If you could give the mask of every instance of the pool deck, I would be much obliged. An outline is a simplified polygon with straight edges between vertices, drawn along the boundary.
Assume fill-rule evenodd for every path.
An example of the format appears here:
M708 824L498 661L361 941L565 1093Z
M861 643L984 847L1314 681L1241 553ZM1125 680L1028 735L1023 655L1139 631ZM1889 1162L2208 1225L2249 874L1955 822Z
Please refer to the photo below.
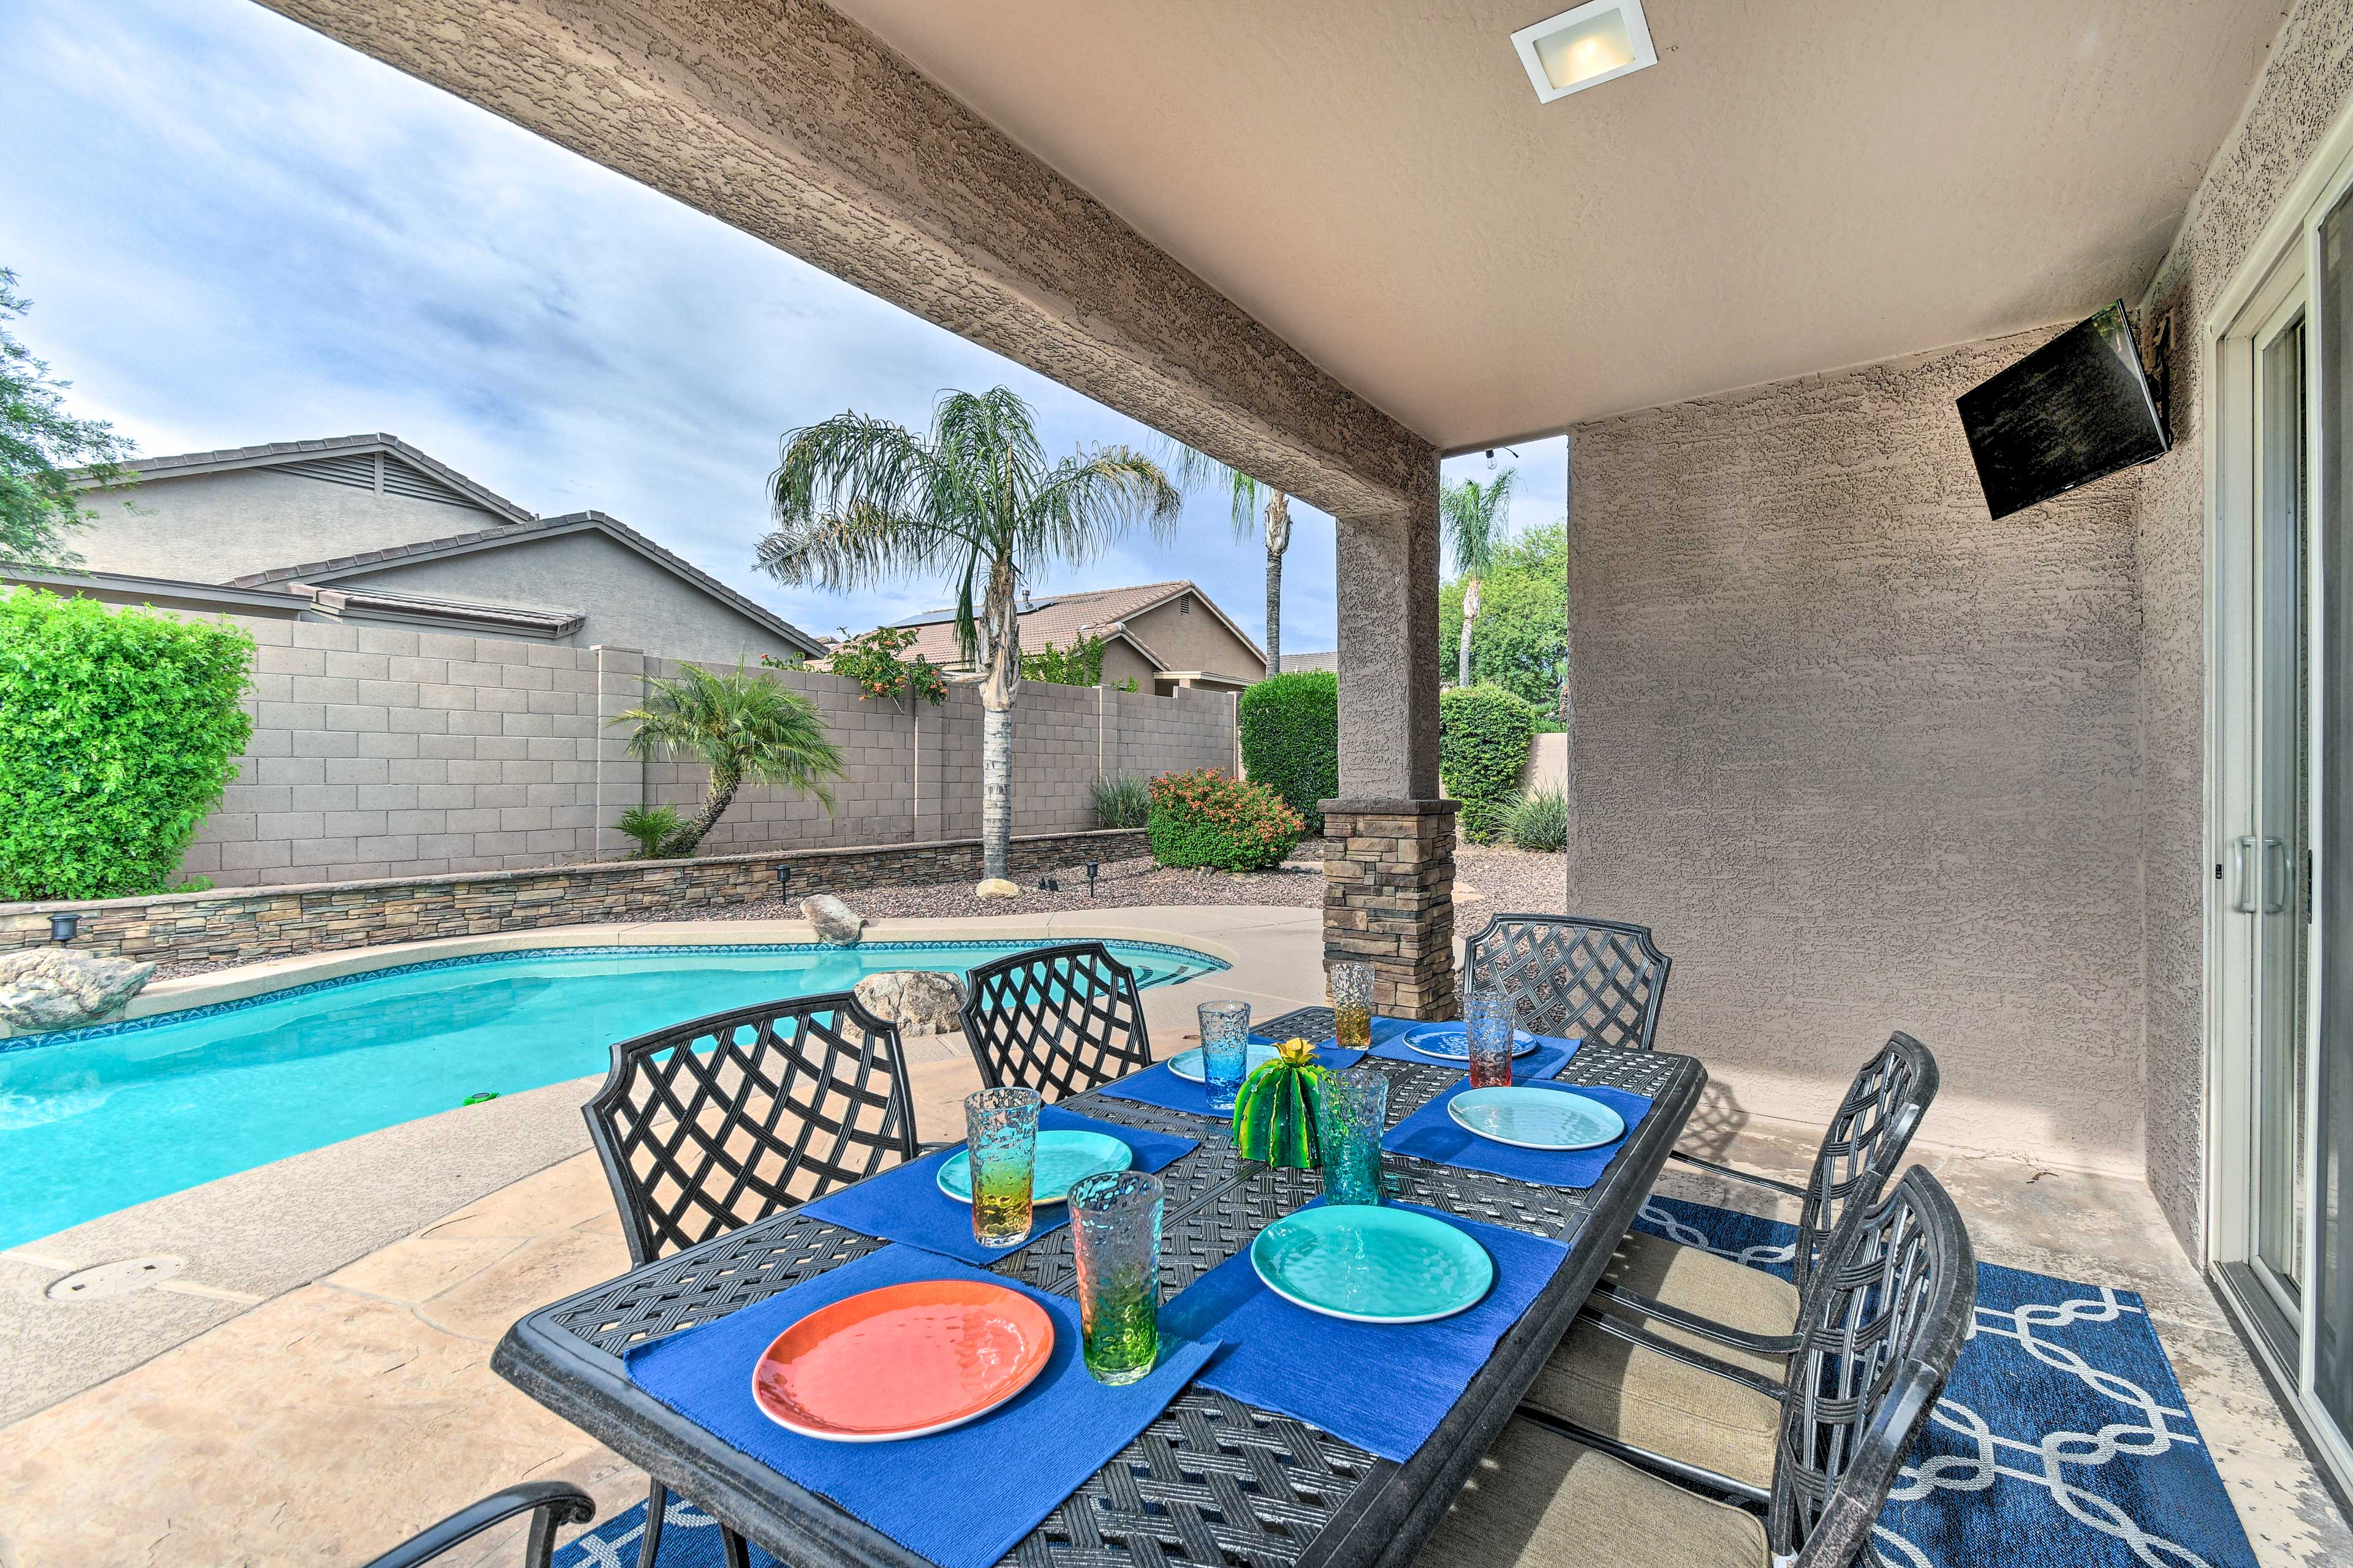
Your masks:
M353 1564L480 1495L522 1479L562 1477L589 1487L604 1517L643 1498L639 1473L492 1375L488 1357L508 1324L527 1310L623 1271L627 1252L576 1108L595 1084L584 1079L383 1131L119 1213L0 1255L0 1568L69 1563ZM1915 1145L1957 1195L1983 1258L2143 1292L2264 1568L2353 1561L2353 1543L2241 1346L2140 1182ZM1103 935L1194 944L1234 963L1231 971L1146 993L1146 1012L1162 1051L1192 1029L1192 1005L1211 994L1245 996L1265 1013L1321 999L1317 911L1228 905L988 921L988 937ZM1803 1173L1817 1132L1747 1114L1715 1092L1685 1140L1692 1148L1788 1177ZM149 1252L183 1257L186 1268L165 1286L99 1301L49 1302L40 1292L66 1269ZM919 1127L951 1128L976 1077L957 1037L911 1041ZM777 941L801 921L595 928L600 942ZM1671 1170L1661 1191L1745 1207L1754 1195ZM965 921L878 924L869 940L924 940L976 929ZM496 1531L451 1561L467 1565L512 1563L515 1541ZM338 956L336 963L415 961L415 949ZM557 946L546 931L507 946Z

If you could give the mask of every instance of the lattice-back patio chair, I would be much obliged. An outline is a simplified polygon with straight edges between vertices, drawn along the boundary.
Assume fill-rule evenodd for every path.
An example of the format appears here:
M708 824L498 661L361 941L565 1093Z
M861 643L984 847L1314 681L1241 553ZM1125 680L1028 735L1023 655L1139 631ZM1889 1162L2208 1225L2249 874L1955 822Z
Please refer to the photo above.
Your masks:
M1837 1227L1849 1214L1874 1203L1900 1164L1937 1090L1940 1076L1932 1052L1899 1031L1858 1070L1823 1137L1804 1188L1695 1159L1691 1163L1802 1200L1789 1279L1698 1247L1637 1231L1622 1238L1584 1314L1554 1352L1527 1395L1526 1405L1572 1428L1591 1446L1761 1502L1769 1484L1779 1412L1774 1394L1796 1343L1800 1312ZM1745 1377L1730 1382L1617 1332L1611 1322L1638 1322L1651 1337L1737 1368Z
M1548 1568L1569 1563L1608 1563L1612 1568L1846 1568L1862 1555L1882 1508L1967 1339L1976 1299L1976 1265L1966 1226L1936 1178L1915 1166L1873 1208L1855 1208L1830 1250L1799 1325L1799 1345L1774 1395L1780 1416L1764 1513L1703 1496L1523 1414L1511 1421L1416 1560L1420 1568Z
M642 1265L844 1186L918 1153L911 1093L898 1031L844 992L743 1007L658 1031L614 1045L608 1078L583 1111L618 1207L633 1264ZM652 1483L639 1558L641 1568L655 1563L669 1494L659 1480ZM722 1548L732 1568L746 1561L742 1539L723 1529Z
M1135 974L1101 942L1090 941L1029 950L976 968L968 975L968 994L961 1011L965 1035L984 1084L989 1087L1029 1087L1050 1102L1098 1087L1153 1063Z
M417 1568L448 1553L474 1537L522 1513L532 1515L524 1550L524 1568L549 1568L558 1526L591 1523L596 1512L594 1500L586 1492L570 1483L544 1480L519 1484L470 1504L368 1563L364 1568Z
M1613 1048L1646 1051L1652 1048L1672 961L1657 948L1649 927L1622 922L1535 913L1497 913L1466 944L1463 977L1466 987L1501 987L1516 998L1516 1026L1532 1033L1582 1039Z

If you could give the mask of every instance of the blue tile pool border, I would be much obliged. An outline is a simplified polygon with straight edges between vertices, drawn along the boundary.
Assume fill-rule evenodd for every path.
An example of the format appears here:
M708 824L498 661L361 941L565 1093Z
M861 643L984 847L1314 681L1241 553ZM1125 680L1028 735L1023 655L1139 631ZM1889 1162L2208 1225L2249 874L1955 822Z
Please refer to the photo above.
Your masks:
M0 1053L79 1044L169 1025L224 1015L388 976L491 963L562 958L602 958L646 955L773 954L860 952L869 946L895 952L966 949L1012 952L1056 943L1057 940L979 939L910 941L852 944L808 942L575 945L468 954L385 966L263 992L248 996L83 1027L0 1039ZM1203 951L1170 943L1104 938L1099 940L1116 950L1166 956L1200 965L1203 976L1226 971L1231 964Z

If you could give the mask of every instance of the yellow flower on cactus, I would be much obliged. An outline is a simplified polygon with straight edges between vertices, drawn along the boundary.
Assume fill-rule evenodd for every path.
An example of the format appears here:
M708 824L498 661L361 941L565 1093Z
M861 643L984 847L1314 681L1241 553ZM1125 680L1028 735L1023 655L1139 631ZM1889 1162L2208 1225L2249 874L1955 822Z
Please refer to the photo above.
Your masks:
M1286 1064L1295 1069L1315 1065L1314 1047L1303 1038L1294 1037L1276 1047L1277 1056Z

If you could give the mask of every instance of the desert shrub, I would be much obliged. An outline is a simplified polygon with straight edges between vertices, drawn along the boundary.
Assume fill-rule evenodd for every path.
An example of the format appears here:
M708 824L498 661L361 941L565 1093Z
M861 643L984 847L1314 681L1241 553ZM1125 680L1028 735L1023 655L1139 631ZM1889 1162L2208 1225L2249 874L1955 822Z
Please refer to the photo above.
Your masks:
M1541 787L1514 796L1503 810L1502 833L1522 850L1548 853L1565 851L1567 831L1567 806L1564 791Z
M1255 780L1236 780L1212 768L1194 772L1159 775L1150 784L1149 843L1155 859L1164 866L1246 871L1277 866L1297 843L1305 824L1272 788Z
M1240 742L1246 774L1250 780L1271 786L1303 821L1309 833L1322 833L1321 801L1337 796L1337 677L1331 671L1301 671L1273 676L1249 686L1239 700Z
M1445 691L1440 697L1440 754L1441 773L1449 794L1461 801L1461 827L1463 837L1476 845L1492 842L1502 827L1506 805L1516 795L1534 731L1535 710L1524 700L1497 686L1476 685Z
M1092 786L1092 804L1098 826L1103 829L1146 827L1152 803L1148 782L1132 774L1110 778L1098 778Z
M231 780L252 730L241 706L255 645L249 634L228 624L174 619L137 608L112 612L97 601L20 589L0 599L0 900L92 899L150 894L165 889L188 844Z
M661 858L664 848L681 835L686 825L674 808L665 805L634 806L623 811L615 825L620 833L636 840L639 847L635 858L650 859Z

